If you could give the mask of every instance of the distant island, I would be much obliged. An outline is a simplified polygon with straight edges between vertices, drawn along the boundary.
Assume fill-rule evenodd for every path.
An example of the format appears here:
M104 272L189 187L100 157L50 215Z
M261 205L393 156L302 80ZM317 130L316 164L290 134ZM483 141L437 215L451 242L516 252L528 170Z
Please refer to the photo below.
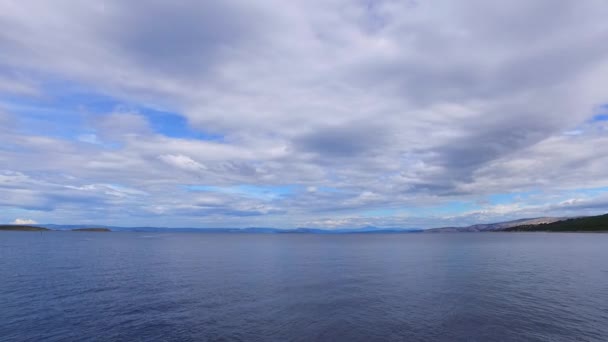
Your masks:
M27 225L0 225L0 231L27 231L32 232L41 231L39 232L46 231L53 231L55 230L43 227ZM63 231L86 232L111 232L110 228L74 228L76 229L63 230Z
M50 231L51 229L40 227L35 226L17 225L0 225L0 231Z

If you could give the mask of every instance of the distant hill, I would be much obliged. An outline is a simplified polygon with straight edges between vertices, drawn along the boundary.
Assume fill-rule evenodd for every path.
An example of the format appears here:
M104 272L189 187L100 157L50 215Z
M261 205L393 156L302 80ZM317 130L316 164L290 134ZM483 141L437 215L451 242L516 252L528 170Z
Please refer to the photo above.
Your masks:
M559 232L589 232L608 231L608 214L603 214L605 215L573 218L550 223L537 224L535 225L527 224L504 228L503 231L514 231L519 232L536 231Z
M568 219L565 217L540 217L536 218L528 218L509 221L485 224L478 224L462 227L446 227L429 229L425 231L431 233L454 232L478 232L501 231L505 230L507 228L526 225L531 226L561 221Z
M17 225L0 225L0 231L50 231L50 229L35 226Z
M79 232L111 232L111 230L107 228L75 228L77 229L73 229L70 231Z

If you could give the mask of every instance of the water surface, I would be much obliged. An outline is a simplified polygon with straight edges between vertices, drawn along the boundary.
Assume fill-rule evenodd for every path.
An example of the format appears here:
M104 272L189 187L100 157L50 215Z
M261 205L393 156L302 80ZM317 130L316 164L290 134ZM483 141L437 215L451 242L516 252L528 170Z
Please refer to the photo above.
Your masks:
M512 233L345 235L324 235L153 233L0 232L0 341L15 341L389 341L608 341L608 234Z

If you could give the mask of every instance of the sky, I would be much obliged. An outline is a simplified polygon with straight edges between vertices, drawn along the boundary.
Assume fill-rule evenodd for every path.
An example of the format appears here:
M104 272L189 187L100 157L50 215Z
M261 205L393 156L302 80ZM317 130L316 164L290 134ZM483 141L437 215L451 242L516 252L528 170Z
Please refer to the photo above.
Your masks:
M529 217L590 215L608 212L608 43L608 3L604 0L423 1L409 0L306 0L142 1L0 0L0 222L185 227L317 227L330 229L371 226L413 228L456 226Z

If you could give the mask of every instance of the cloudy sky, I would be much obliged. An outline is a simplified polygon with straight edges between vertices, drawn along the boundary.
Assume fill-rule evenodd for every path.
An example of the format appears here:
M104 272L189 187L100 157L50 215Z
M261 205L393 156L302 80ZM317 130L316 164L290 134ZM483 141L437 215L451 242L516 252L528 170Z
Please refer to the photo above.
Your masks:
M608 212L608 5L605 0L427 1L420 0L192 1L56 1L0 0L0 223L91 223L126 226L215 227L263 226L268 227L433 227L499 221L523 217L581 215Z

